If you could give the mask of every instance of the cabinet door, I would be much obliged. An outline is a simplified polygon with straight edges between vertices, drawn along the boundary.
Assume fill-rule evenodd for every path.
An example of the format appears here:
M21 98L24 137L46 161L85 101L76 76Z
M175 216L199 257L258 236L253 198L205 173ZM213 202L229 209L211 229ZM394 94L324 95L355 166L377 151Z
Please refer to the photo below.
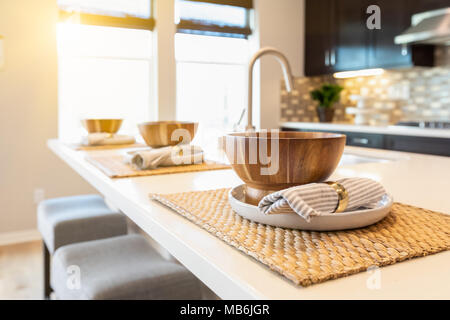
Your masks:
M367 68L368 64L367 50L368 44L368 37L366 23L366 10L369 3L365 1L343 0L335 0L335 19L333 28L334 40L334 48L331 53L331 64L335 71L340 71L362 69Z
M368 30L369 38L371 44L369 48L369 68L381 67L384 68L404 66L408 66L412 64L411 54L411 50L408 46L396 45L394 42L394 38L408 28L411 23L411 11L405 10L408 6L408 0L376 0L371 3L380 6L381 25L381 29Z
M408 2L408 6L413 14L428 11L439 9L446 8L450 6L450 1L448 0L409 0L411 1L406 1Z
M384 142L383 135L377 134L373 134L361 132L346 132L344 133L347 137L346 142L347 145L352 146L357 146L371 148L375 148L382 149L384 146Z
M420 137L408 136L387 135L385 139L386 139L386 148L390 150L410 152L446 156L450 156L450 144L449 139L443 138Z
M330 61L331 37L331 26L332 16L333 0L305 0L305 75L310 76L325 74L332 72Z

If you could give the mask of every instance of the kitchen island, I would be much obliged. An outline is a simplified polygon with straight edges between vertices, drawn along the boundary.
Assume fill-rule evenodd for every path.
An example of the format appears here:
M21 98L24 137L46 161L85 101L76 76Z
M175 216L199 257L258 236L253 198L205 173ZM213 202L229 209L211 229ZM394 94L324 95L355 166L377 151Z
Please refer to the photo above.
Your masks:
M117 150L88 151L76 151L58 140L48 140L48 146L53 152L95 188L113 205L117 207L196 276L222 299L399 299L403 298L418 299L448 299L450 295L450 251L444 252L422 258L418 258L381 268L379 286L367 285L371 280L372 272L365 272L307 287L299 287L254 259L235 249L166 207L149 199L149 193L170 193L231 187L243 183L232 170L224 170L117 179L111 179L84 159L87 154L100 154L117 153ZM396 201L448 214L450 213L450 198L448 192L448 186L450 179L450 158L353 147L346 147L344 156L338 168L330 179L359 176L371 178L381 182Z

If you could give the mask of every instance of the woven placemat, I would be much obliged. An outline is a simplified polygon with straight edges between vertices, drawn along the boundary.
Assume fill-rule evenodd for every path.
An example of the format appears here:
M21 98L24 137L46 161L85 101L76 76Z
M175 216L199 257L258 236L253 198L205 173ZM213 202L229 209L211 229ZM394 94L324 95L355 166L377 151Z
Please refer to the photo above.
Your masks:
M427 255L450 249L450 216L395 202L389 215L377 224L363 228L344 231L322 232L304 231L274 227L249 221L234 213L228 202L228 189L179 193L166 195L152 194L151 198L159 201L231 245L251 256L299 285L306 286L364 271L369 267L390 265L408 259Z
M75 150L84 151L108 150L118 149L139 148L147 147L148 148L149 147L144 144L138 143L130 144L110 145L106 145L88 146L80 144L68 144L68 146Z
M130 165L125 163L123 159L123 155L109 155L107 156L86 156L86 160L98 168L108 176L111 178L121 178L145 176L180 173L204 171L214 170L229 169L232 167L225 164L212 161L206 161L200 164L184 165L168 167L161 167L150 170L135 170Z

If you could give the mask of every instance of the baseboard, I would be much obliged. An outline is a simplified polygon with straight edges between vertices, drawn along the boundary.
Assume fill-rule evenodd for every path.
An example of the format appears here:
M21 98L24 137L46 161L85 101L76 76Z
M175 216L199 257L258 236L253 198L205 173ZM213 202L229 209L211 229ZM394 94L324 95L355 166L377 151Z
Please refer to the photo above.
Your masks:
M40 240L41 238L40 233L35 229L31 229L29 230L25 230L12 232L0 233L0 246L14 244L27 242Z

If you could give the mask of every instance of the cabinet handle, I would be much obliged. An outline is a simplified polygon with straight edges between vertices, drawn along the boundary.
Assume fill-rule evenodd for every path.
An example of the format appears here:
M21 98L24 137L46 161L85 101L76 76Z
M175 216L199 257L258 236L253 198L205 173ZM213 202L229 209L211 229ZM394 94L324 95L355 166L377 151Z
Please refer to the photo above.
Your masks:
M362 144L367 145L369 142L370 141L366 138L354 138L352 139L354 143Z
M402 56L406 56L408 53L408 46L405 44L403 44L401 48L401 52Z
M330 61L330 62L333 67L336 63L336 58L335 49L333 49L331 50Z
M330 66L330 53L327 49L325 52L325 66Z

